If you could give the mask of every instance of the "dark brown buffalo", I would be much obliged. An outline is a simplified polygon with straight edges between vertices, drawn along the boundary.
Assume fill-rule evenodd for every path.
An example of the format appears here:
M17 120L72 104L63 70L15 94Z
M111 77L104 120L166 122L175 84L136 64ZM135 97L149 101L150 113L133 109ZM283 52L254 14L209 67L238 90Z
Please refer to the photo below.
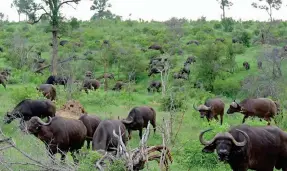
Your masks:
M188 80L188 74L181 72L177 73L174 73L173 76L174 79L181 79Z
M69 43L69 41L65 40L61 40L59 43L59 45L63 46Z
M60 85L64 85L65 88L68 81L68 78L64 76L56 76L50 75L46 81L45 83L47 84Z
M110 73L106 73L101 76L97 78L99 80L104 78L113 79L115 80L114 75L115 74Z
M149 93L150 92L156 90L158 92L160 92L160 88L162 87L161 81L152 81L147 89Z
M157 50L160 51L163 55L164 52L162 46L155 44L152 45L147 48L150 49Z
M226 40L223 38L217 38L216 37L215 42L222 42L222 43Z
M119 135L119 129L121 130L121 134L122 138L124 144L126 144L127 139L126 136L126 129L123 123L119 120L104 120L102 121L101 121L93 135L92 148L92 150L97 150L112 151L116 151L116 149L118 145L118 139L114 136L113 132L114 130L115 134Z
M13 120L17 118L21 118L21 126L23 126L24 121L26 121L30 120L33 116L37 116L41 118L50 117L54 117L56 112L56 107L54 103L52 101L48 100L36 100L26 99L24 100L23 100L19 103L17 105L13 110L12 112L7 112L6 116L4 118L4 123L8 124L12 122Z
M32 117L28 122L27 126L28 132L34 135L38 138L45 143L47 149L53 158L55 154L60 153L61 155L61 160L64 161L66 157L66 152L71 152L74 162L77 163L78 161L74 153L75 151L77 154L84 144L87 134L87 130L85 126L82 121L74 119L65 118L57 116L53 118L49 118L49 121L46 123L42 121L39 117Z
M100 82L98 80L94 79L86 79L83 81L82 90L83 88L88 95L88 90L96 90L100 88Z
M94 132L95 132L98 126L101 121L102 120L98 117L94 115L82 114L84 115L80 116L79 120L81 120L83 122L87 129L87 135L86 139L87 143L87 149L90 149L90 142L92 141Z
M273 126L259 126L255 127L246 125L241 125L231 128L228 132L222 133L218 133L212 140L208 141L204 140L203 137L204 133L211 130L211 129L202 132L199 137L201 143L205 146L202 151L206 153L212 153L216 150L219 160L227 162L231 167L232 171L246 171L249 169L259 171L273 171L274 167L279 170L282 169L282 171L287 171L287 133L283 131L277 127Z
M52 100L52 101L56 99L56 88L51 84L41 84L40 86L36 88L38 91L42 92L43 96L44 96L48 99Z
M155 110L151 107L146 106L142 106L140 107L135 107L130 111L128 116L127 118L122 120L128 131L129 135L128 136L130 140L131 138L131 131L134 130L139 130L139 137L142 138L142 132L143 128L147 128L147 127L149 120L154 129L154 134L156 130L156 114Z
M262 69L262 61L258 61L257 63L258 69Z
M86 71L85 73L85 77L92 79L92 72L90 71Z
M113 88L111 89L114 91L118 91L122 90L123 85L124 87L124 82L120 81L117 81Z
M243 61L243 67L247 70L251 69L250 68L250 64L249 63L245 61L244 63Z
M286 44L283 48L284 51L287 52L287 46Z
M224 109L225 105L223 101L219 98L215 98L211 99L208 99L204 104L197 107L196 108L193 104L194 109L200 112L200 117L202 118L206 117L208 121L208 123L211 119L216 118L214 119L218 120L218 114L220 117L220 122L221 126L223 122Z
M0 74L0 85L1 83L6 90L6 87L7 77L3 75Z
M186 45L194 44L198 46L200 44L198 40L191 40L187 42Z
M244 116L242 123L245 123L245 121L248 117L252 117L256 116L260 118L262 118L268 122L268 125L270 125L271 119L272 118L278 113L279 109L279 105L278 103L266 98L248 98L246 99L245 99L239 103L238 103L234 100L231 104L228 110L227 109L227 114L232 114L236 112L242 113Z
M196 62L196 58L193 56L189 56L191 57L188 57L185 63L185 64L188 63L186 64L191 64Z

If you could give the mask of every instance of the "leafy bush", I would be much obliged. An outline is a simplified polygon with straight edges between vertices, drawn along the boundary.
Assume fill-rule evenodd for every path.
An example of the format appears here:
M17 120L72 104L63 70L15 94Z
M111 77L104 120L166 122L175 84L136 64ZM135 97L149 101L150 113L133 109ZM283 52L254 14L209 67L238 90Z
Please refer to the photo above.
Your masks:
M23 100L26 99L44 99L43 95L35 89L37 88L35 87L33 87L25 85L20 85L20 87L19 88L15 88L10 94L11 94L11 97L13 97L13 101L16 103L18 103Z
M226 32L232 32L234 28L235 21L231 18L224 18L226 19L222 19L221 23L223 27L223 30Z
M213 27L214 29L218 29L218 30L222 28L222 24L220 23L215 23Z
M250 47L250 43L251 35L246 31L242 29L239 29L234 32L233 33L234 38L235 38L244 44L245 46Z
M73 17L70 22L70 25L72 29L76 29L80 27L80 23L78 22L77 18L75 18Z
M161 110L166 111L183 111L187 109L186 99L187 99L186 95L183 90L183 92L173 92L165 96L161 99Z
M78 156L80 162L79 163L79 171L88 171L86 170L92 171L96 171L97 169L96 170L95 165L94 163L101 158L101 156L98 152L94 151L89 151L85 149L82 149L80 154L82 155Z

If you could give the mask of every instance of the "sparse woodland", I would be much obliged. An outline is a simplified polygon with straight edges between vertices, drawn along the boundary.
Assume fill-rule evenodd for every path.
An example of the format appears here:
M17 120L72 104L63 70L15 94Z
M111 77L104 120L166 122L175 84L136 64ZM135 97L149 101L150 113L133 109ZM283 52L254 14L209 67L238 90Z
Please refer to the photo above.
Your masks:
M287 117L285 111L287 104L286 74L287 69L287 22L272 18L272 12L281 7L270 4L273 11L260 1L253 4L256 10L265 10L270 16L269 22L252 21L236 21L231 18L226 17L224 9L237 4L218 2L223 12L222 21L208 21L203 17L196 20L173 18L165 22L124 20L107 9L113 4L104 4L106 9L96 3L90 10L95 10L95 14L90 21L80 21L75 18L67 19L55 13L45 6L44 15L35 14L35 10L40 10L42 6L22 7L19 13L27 14L27 21L13 22L5 21L4 16L0 15L0 71L9 70L10 74L5 81L0 76L0 83L5 82L6 89L0 84L0 170L104 170L118 171L133 170L131 165L144 166L143 170L173 170L224 171L231 170L229 165L218 161L216 153L212 154L202 153L202 146L198 139L200 132L212 127L214 131L205 137L211 139L216 133L228 130L232 126L241 124L243 115L238 113L233 115L225 114L233 100L239 101L249 97L265 97L279 102L283 114L275 118L278 127L287 132ZM139 138L138 131L133 131L131 140L125 145L117 134L113 135L120 141L116 157L110 154L87 150L85 144L78 155L79 163L75 165L69 152L65 163L61 163L57 154L55 162L50 159L43 143L34 136L19 130L19 120L15 120L9 124L4 124L3 117L24 99L46 99L35 88L44 83L51 74L68 77L67 86L56 85L57 96L54 102L58 110L69 100L73 99L79 101L88 114L97 116L103 119L125 119L132 107L146 105L155 109L156 113L157 130L154 134L151 128L143 132L143 139ZM193 105L203 104L205 100L213 97L220 97L225 103L225 112L222 126L215 119L207 122L206 118L200 118L199 112L193 109ZM86 79L87 70L91 72L90 78L95 78L101 83L98 90L81 91L82 82ZM255 118L246 120L247 125L267 125L266 121ZM148 88L153 81L162 86L152 91ZM123 82L121 89L117 89L118 82ZM112 72L113 79L104 75ZM146 161L143 165L138 161ZM71 2L76 4L81 0ZM248 66L242 64L248 61ZM270 125L275 125L274 120ZM153 60L159 58L159 62Z

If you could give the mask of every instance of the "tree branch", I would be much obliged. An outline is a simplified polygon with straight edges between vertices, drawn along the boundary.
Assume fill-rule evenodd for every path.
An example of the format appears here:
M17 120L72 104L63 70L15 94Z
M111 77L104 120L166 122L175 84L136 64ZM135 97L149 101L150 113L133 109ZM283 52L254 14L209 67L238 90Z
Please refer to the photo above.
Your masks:
M59 4L57 8L57 10L60 9L61 6L65 4L67 4L71 2L73 2L77 4L80 0L68 0L66 1L65 1Z
M28 23L33 25L34 24L38 23L42 18L45 14L44 12L39 18L38 20L35 20L31 22L28 22Z

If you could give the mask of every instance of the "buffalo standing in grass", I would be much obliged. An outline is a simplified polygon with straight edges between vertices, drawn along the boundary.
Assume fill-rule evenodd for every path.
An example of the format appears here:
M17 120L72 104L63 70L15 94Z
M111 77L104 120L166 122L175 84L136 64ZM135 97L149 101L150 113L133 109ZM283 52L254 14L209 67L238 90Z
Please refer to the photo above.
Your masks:
M251 69L250 68L250 64L249 63L245 61L244 63L243 61L243 67L247 70Z
M85 79L82 86L82 90L83 88L88 95L88 90L96 90L100 88L100 82L98 80L94 79Z
M61 160L64 161L66 157L66 152L71 152L71 154L75 163L79 163L74 153L77 152L77 154L84 144L87 134L87 130L83 122L79 120L60 117L56 116L58 117L50 118L48 119L50 120L46 123L42 121L39 117L32 117L28 122L28 132L34 135L38 138L45 143L47 149L54 159L56 153L61 153Z
M31 119L32 117L37 116L41 118L45 118L45 117L49 118L50 117L54 117L56 112L56 107L54 103L52 101L48 100L36 100L26 99L17 104L17 105L13 110L12 112L7 112L6 116L4 118L4 123L8 124L12 122L13 120L17 118L21 118L21 126L23 126L24 121L27 121Z
M112 151L116 151L116 149L118 146L118 140L113 134L113 132L114 130L116 134L119 135L119 129L121 130L121 134L122 138L124 144L126 144L126 139L127 141L126 134L126 129L124 125L121 121L117 120L104 120L102 121L101 121L93 135L92 148L92 150L97 150Z
M43 96L44 96L48 99L52 100L52 101L56 99L56 89L53 85L49 84L41 84L40 86L36 88L38 91L42 92Z
M105 78L111 79L115 80L114 75L115 74L110 73L106 73L101 76L97 78L99 80Z
M154 129L154 134L156 130L156 114L155 110L151 107L146 106L142 106L140 107L135 107L130 111L128 116L127 118L122 120L128 131L129 135L128 136L130 140L131 138L131 131L134 130L139 130L139 137L142 138L142 134L143 128L147 128L147 127L149 120Z
M156 90L158 92L160 92L160 88L162 87L161 81L152 81L147 89L149 93L150 92Z
M197 107L196 108L193 104L194 109L200 112L200 117L202 118L206 117L208 121L208 123L211 119L216 118L214 119L218 120L218 114L220 117L220 122L221 126L223 122L224 109L225 105L223 101L219 98L215 98L207 100L204 104Z
M201 143L205 146L202 151L206 153L213 153L215 149L217 153L219 160L227 162L231 167L233 171L246 171L249 169L260 171L273 171L274 167L279 170L280 168L283 171L287 171L287 133L283 131L277 127L273 126L260 126L254 127L246 125L241 125L231 128L228 132L222 133L218 133L213 139L209 141L205 141L203 138L204 133L210 131L211 129L205 131L200 134L199 138Z
M87 129L87 135L86 139L87 143L87 149L90 149L90 142L92 141L94 132L95 132L98 126L101 121L101 119L99 117L91 115L86 114L82 114L84 115L80 116L79 120L81 120L83 122Z
M198 40L191 40L187 42L186 45L194 44L198 46L200 44Z
M248 117L252 117L256 116L260 118L262 118L268 122L268 126L269 124L270 126L271 118L274 118L275 115L278 114L279 109L279 105L278 103L266 98L258 98L252 99L254 98L247 98L249 99L245 99L239 103L235 102L235 100L232 102L228 110L227 109L227 114L232 114L236 112L242 113L244 116L242 123L245 123L245 121ZM275 123L277 122L274 119Z
M122 90L122 88L124 85L125 84L121 81L117 81L113 88L111 89L114 91L118 91Z
M68 80L66 77L62 76L56 76L50 75L52 76L49 76L46 82L46 84L60 85L64 85L65 88Z
M3 75L0 74L0 85L1 83L6 90L6 87L7 77Z
M150 46L149 45L148 49L158 50L159 51L163 54L164 53L163 49L160 45L154 44Z

